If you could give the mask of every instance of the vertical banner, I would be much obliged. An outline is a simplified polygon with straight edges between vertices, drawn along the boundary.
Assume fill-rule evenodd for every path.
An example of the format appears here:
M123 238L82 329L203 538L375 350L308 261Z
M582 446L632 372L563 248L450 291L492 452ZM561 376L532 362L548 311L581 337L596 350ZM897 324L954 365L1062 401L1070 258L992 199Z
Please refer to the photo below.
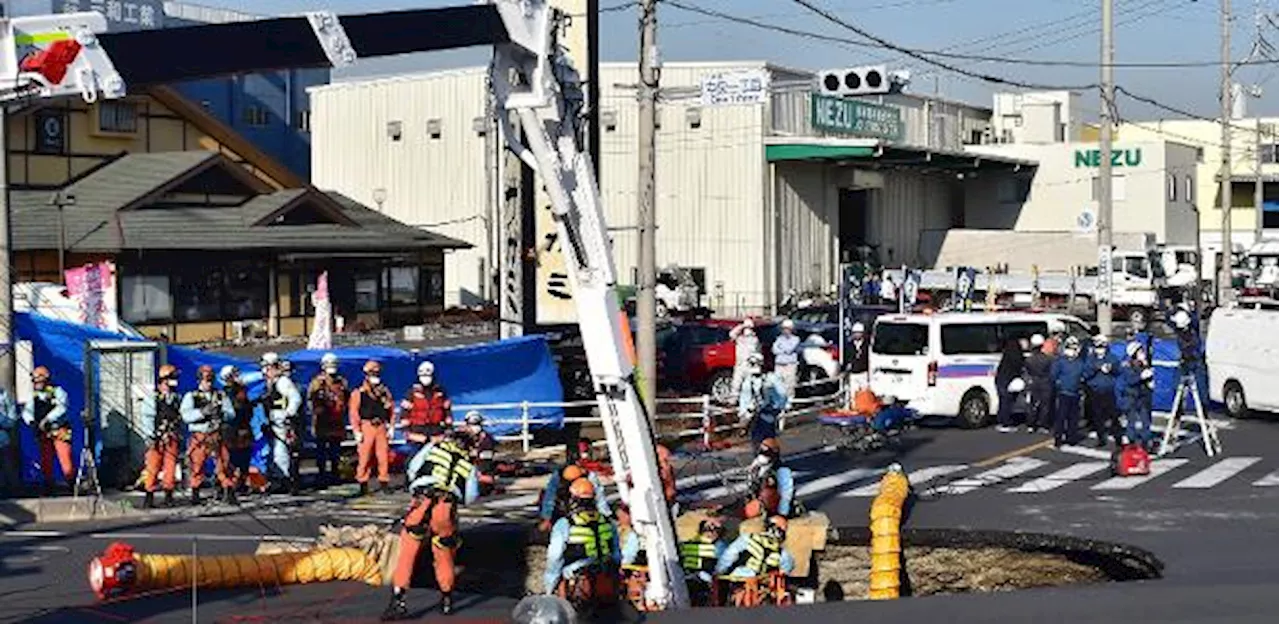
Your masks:
M1096 300L1101 303L1106 303L1112 301L1112 281L1114 269L1112 265L1112 251L1110 246L1102 245L1098 249L1098 272Z
M113 332L119 332L119 322L117 306L117 289L114 263L111 260L66 270L64 276L64 282L67 292L67 296L77 304L78 314L77 321L89 326Z
M307 349L329 349L332 345L332 309L329 294L327 270L319 275L316 288L311 296L315 315L313 327L308 342Z
M861 263L841 265L840 269L841 277L838 295L840 307L840 341L839 350L842 360L846 350L846 346L851 342L853 324L857 321L856 308L862 305L865 285L865 269Z
M899 290L899 297L898 301L899 313L907 313L912 310L916 302L919 290L920 278L920 273L917 271L913 271L904 266L902 269L902 286Z
M974 292L975 270L969 267L957 267L956 271L952 305L953 308L959 309L967 312L971 310L973 296Z

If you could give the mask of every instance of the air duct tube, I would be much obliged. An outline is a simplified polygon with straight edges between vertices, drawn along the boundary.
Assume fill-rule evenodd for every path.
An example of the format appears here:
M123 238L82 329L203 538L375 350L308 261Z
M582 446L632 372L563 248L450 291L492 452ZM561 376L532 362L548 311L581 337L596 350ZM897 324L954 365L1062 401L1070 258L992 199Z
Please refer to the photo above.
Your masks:
M870 512L870 525L871 539L870 552L871 564L868 597L873 600L895 599L899 597L902 566L902 550L900 531L903 506L909 493L909 481L899 465L894 464L882 479L878 495L873 501Z
M195 583L198 587L211 589L342 581L357 581L372 585L382 585L382 573L377 562L361 550L354 548L323 548L305 552L211 556L137 554L131 545L117 541L90 562L88 573L91 588L100 599L122 596L134 592L189 586Z

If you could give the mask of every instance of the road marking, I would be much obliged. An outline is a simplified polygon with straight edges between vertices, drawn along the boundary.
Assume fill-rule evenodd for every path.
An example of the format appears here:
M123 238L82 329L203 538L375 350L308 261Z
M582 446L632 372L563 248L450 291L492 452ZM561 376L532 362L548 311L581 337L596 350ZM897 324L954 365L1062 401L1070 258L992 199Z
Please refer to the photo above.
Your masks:
M5 531L0 534L6 537L24 537L45 538L64 537L68 534L60 531L42 530L16 530L12 531Z
M704 501L711 500L733 493L740 490L745 491L750 485L745 482L717 486L694 492L695 499ZM802 471L792 470L793 482L801 482L810 475L810 471Z
M1149 475L1138 476L1120 476L1109 479L1093 486L1091 490L1124 490L1131 489L1162 475L1187 463L1188 459L1161 459L1152 461Z
M1058 448L1057 451L1098 459L1110 460L1112 455L1111 452L1100 449L1094 449L1073 445L1065 445Z
M87 536L94 539L134 539L195 541L252 541L275 542L298 542L313 543L317 541L315 537L277 535L273 534L257 535L229 535L207 534L191 534L187 533L175 534L138 533L119 532L121 533L92 533Z
M982 468L1002 462L1015 457L1021 456L1052 445L1053 441L1051 438L1043 441L1036 443L1017 449L977 462L973 464L976 467Z
M795 495L799 497L806 497L818 493L823 492L868 478L882 474L886 469L856 468L837 474L828 476L805 484L798 488Z
M1174 488L1195 489L1203 489L1212 487L1232 477L1255 463L1261 461L1261 457L1240 457L1224 459L1205 469L1173 485Z
M918 469L908 473L908 481L913 486L918 486L937 478L967 469L969 465L942 465ZM879 481L839 494L840 498L859 497L871 497L877 495L880 487Z
M1266 487L1275 487L1280 484L1280 479L1277 472L1274 471L1259 480L1252 483L1253 486Z
M1054 473L1027 482L1017 487L1006 490L1015 493L1037 493L1049 491L1073 481L1087 477L1111 467L1109 462L1083 462L1068 466Z
M1015 457L1009 460L1003 465L993 469L943 485L938 487L939 493L951 495L961 495L985 486L997 484L1008 479L1037 469L1048 464L1048 462L1033 458Z

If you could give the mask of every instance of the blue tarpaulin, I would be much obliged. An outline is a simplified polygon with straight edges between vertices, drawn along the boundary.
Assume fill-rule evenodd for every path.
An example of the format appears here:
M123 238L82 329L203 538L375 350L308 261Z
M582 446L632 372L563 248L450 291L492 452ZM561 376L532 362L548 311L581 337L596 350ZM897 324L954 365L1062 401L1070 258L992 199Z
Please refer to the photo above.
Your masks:
M1172 338L1152 338L1150 359L1154 364L1155 386L1153 394L1153 410L1159 412L1170 411L1181 376L1179 365L1180 353L1177 340ZM1201 399L1206 409L1210 408L1208 389L1207 371L1202 365L1197 375L1197 384ZM1111 353L1122 362L1127 359L1126 350L1127 341L1111 344ZM1194 412L1194 406L1189 396L1184 399L1184 413Z

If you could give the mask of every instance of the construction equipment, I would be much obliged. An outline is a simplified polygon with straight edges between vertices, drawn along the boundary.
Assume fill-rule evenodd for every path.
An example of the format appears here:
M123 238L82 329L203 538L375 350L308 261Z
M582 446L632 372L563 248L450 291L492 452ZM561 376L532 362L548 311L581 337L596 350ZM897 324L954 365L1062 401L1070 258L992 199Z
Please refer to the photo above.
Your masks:
M564 252L588 363L615 471L631 478L617 480L620 493L631 507L634 527L645 537L651 575L645 598L661 606L685 607L688 600L669 508L664 503L650 421L637 394L629 334L624 325L616 289L617 279L599 193L590 157L584 152L583 95L580 80L557 40L567 16L549 7L545 0L496 0L476 5L343 16L317 11L302 16L147 31L107 33L105 18L92 12L9 19L1 21L0 102L78 95L87 101L123 97L125 89L251 71L260 68L346 66L359 58L484 45L494 46L489 78L495 96L497 121L509 148L543 180Z

